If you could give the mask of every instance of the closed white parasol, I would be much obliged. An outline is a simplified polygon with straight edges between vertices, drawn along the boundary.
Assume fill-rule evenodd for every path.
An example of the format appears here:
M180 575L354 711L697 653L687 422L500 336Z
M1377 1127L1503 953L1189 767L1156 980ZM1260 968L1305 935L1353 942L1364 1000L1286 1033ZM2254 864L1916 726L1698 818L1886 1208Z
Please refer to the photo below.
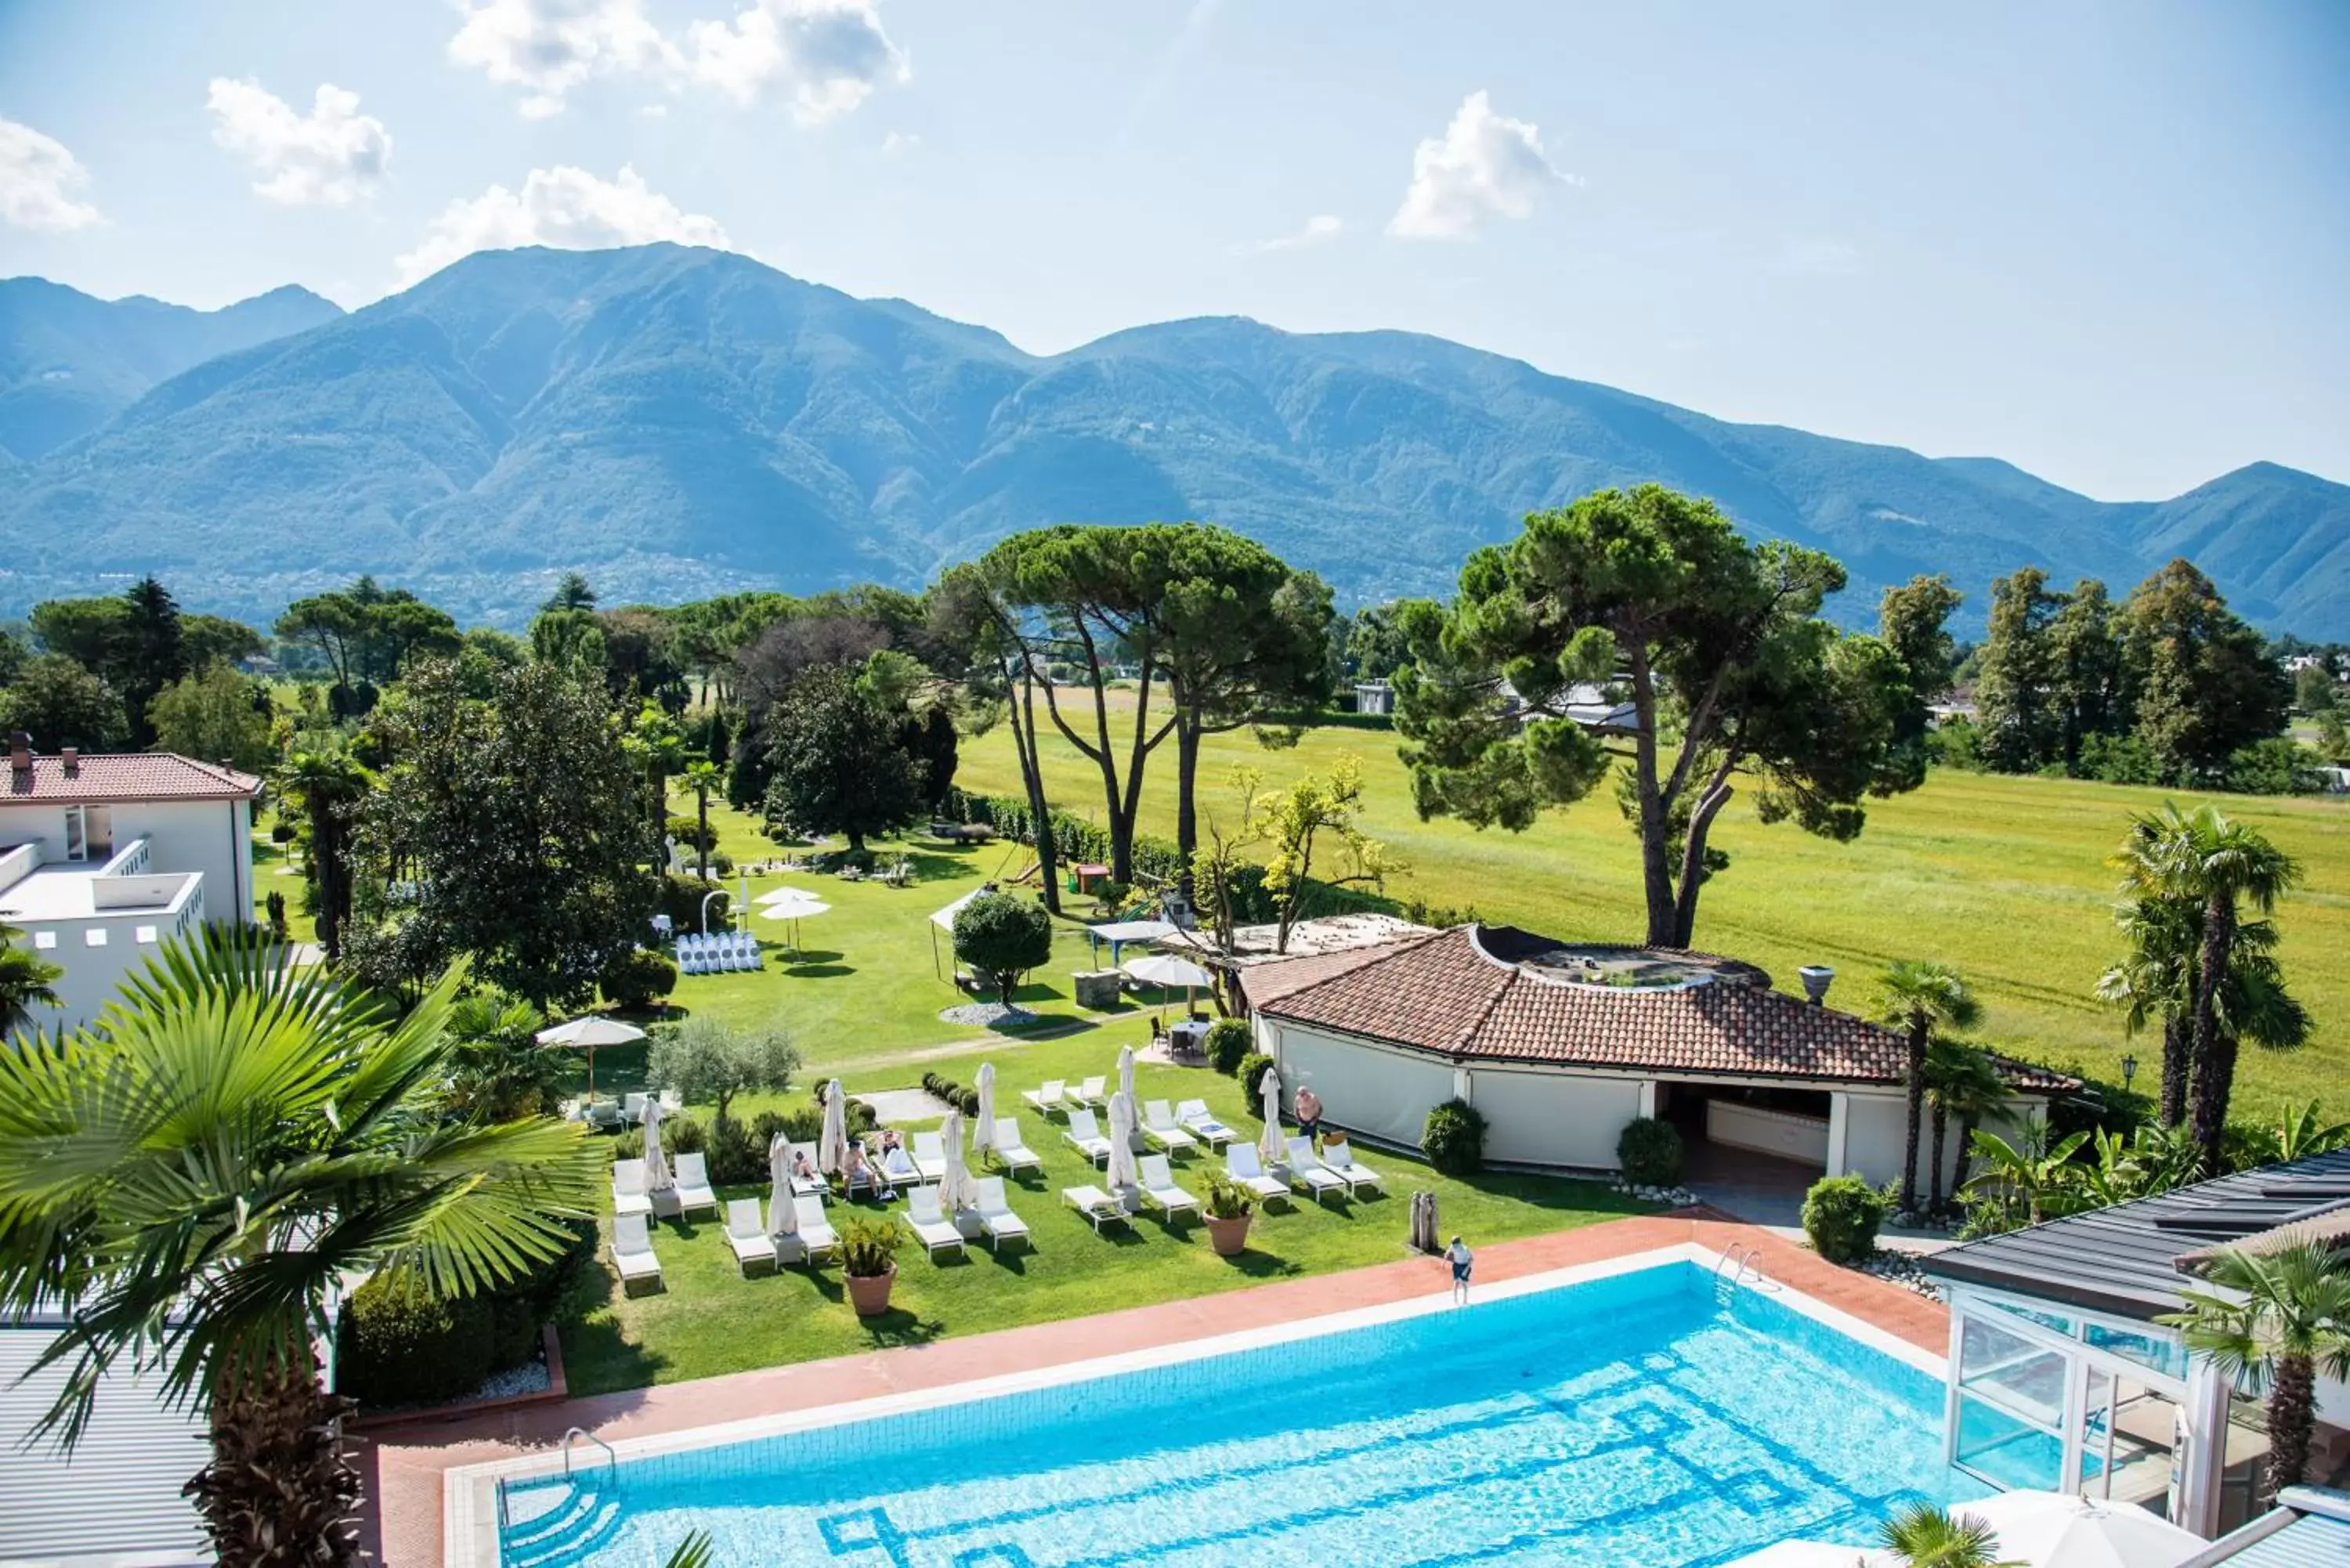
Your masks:
M984 1063L978 1070L974 1080L977 1106L972 1137L972 1148L974 1158L993 1148L995 1144L994 1114L994 1071L992 1063Z
M961 1111L951 1111L946 1117L941 1129L944 1166L940 1183L940 1203L942 1210L949 1215L976 1205L976 1185L966 1165L963 1150L963 1126Z
M818 1147L818 1167L826 1176L842 1176L847 1170L848 1154L844 1091L837 1078L830 1081L827 1089L823 1121Z
M644 1157L647 1175L646 1185L649 1193L665 1192L674 1188L674 1179L660 1144L660 1135L664 1113L658 1096L646 1100L643 1124Z
M1261 1158L1267 1167L1285 1163L1287 1159L1287 1146L1283 1131L1280 1106L1280 1082L1276 1069L1268 1066L1263 1076L1261 1110L1263 1120L1263 1128L1258 1145Z
M1130 1094L1121 1091L1112 1096L1109 1103L1107 1137L1110 1147L1106 1179L1113 1193L1129 1192L1139 1187L1139 1169L1133 1147L1138 1122L1134 1101Z
M770 1151L771 1193L769 1207L769 1235L778 1241L797 1238L796 1196L792 1180L790 1142L780 1131L771 1140Z

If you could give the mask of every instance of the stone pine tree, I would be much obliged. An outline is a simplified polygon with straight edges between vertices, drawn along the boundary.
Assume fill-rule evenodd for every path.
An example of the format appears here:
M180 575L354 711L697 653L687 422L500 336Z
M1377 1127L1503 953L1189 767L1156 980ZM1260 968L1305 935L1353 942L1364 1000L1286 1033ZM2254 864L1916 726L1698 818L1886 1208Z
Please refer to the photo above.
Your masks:
M1419 811L1522 831L1544 807L1572 805L1617 772L1617 799L1640 843L1648 942L1678 948L1691 942L1702 882L1728 864L1710 833L1743 778L1754 786L1758 814L1841 841L1862 831L1865 796L1915 785L1895 752L1898 721L1915 696L1903 659L1877 637L1843 634L1815 613L1846 578L1832 557L1783 544L1749 545L1712 504L1653 485L1595 493L1564 509L1530 515L1514 541L1477 550L1465 565L1449 613L1426 603L1403 607L1415 659L1396 673L1399 722ZM1589 693L1596 686L1622 705L1621 716L1595 722L1578 714Z

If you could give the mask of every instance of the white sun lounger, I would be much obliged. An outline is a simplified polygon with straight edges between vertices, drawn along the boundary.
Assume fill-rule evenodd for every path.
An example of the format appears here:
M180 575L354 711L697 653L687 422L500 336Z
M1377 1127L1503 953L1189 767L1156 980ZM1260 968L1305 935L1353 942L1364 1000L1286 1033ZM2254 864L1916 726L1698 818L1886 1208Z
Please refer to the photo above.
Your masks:
M611 1248L613 1258L621 1278L624 1293L637 1282L650 1281L655 1289L662 1287L661 1268L651 1248L647 1218L642 1213L615 1216Z
M746 1276L751 1273L753 1263L763 1262L769 1270L775 1269L778 1260L775 1241L766 1232L762 1218L759 1200L754 1197L729 1200L726 1206L726 1232L728 1241L742 1271Z
M1375 1191L1381 1190L1381 1182L1376 1172L1353 1157L1351 1141L1326 1141L1321 1157L1325 1167L1346 1181L1351 1189L1357 1191L1367 1189Z
M1191 1099L1179 1104L1176 1109L1177 1123L1180 1127L1213 1150L1236 1141L1237 1135L1210 1114L1203 1099Z
M1309 1137L1299 1136L1289 1138L1285 1166L1292 1185L1302 1184L1318 1201L1327 1193L1346 1194L1351 1191L1350 1184L1323 1163L1314 1150Z
M718 1199L708 1179L705 1157L701 1151L678 1155L673 1169L675 1182L674 1192L680 1215L705 1210L714 1217L719 1213Z
M1024 1091L1023 1097L1042 1114L1048 1115L1055 1110L1065 1110L1069 1103L1064 1080L1055 1080L1047 1082L1037 1089Z
M795 1143L789 1146L790 1165L795 1171L799 1156L804 1153L807 1156L811 1168L816 1170L816 1174L810 1176L792 1175L791 1181L795 1195L813 1196L828 1201L831 1191L830 1187L816 1165L816 1149L815 1145Z
M915 1133L913 1140L913 1159L924 1180L935 1182L941 1179L945 1167L945 1154L942 1130Z
M646 1187L648 1178L645 1161L640 1158L616 1160L611 1172L615 1215L649 1215L652 1209Z
M909 1193L909 1223L919 1240L925 1245L933 1259L944 1248L963 1251L967 1243L956 1225L945 1217L940 1202L939 1188L922 1185L912 1188Z
M924 1173L906 1149L902 1146L888 1150L881 1162L882 1172L892 1187L920 1186L926 1180Z
M1142 1131L1145 1137L1169 1153L1195 1150L1200 1147L1200 1139L1180 1126L1167 1100L1154 1100L1145 1103Z
M1227 1173L1234 1182L1265 1201L1291 1199L1290 1189L1284 1182L1267 1174L1262 1165L1257 1149L1253 1144L1235 1141L1225 1149Z
M1167 1156L1155 1154L1142 1157L1139 1163L1139 1183L1144 1199L1159 1209L1169 1219L1181 1212L1199 1213L1199 1200L1174 1182Z
M1029 1228L1006 1204L1003 1179L991 1176L977 1181L975 1208L990 1241L999 1249L1004 1239L1018 1238L1033 1247Z
M1068 1127L1064 1135L1066 1140L1097 1164L1106 1164L1112 1151L1108 1140L1102 1136L1093 1112L1079 1106L1068 1112Z
M1076 1089L1065 1091L1065 1097L1079 1105L1100 1108L1106 1106L1107 1098L1107 1080L1104 1075L1087 1077Z
M794 1203L797 1234L804 1256L811 1260L819 1252L832 1252L837 1250L837 1237L830 1224L822 1199L803 1194L795 1198Z
M1106 1224L1113 1221L1130 1223L1130 1217L1119 1200L1096 1185L1087 1185L1064 1189L1062 1194L1065 1199L1091 1223L1098 1234Z
M1015 1117L1002 1117L995 1120L993 1153L1008 1170L1015 1173L1024 1168L1043 1169L1042 1159L1025 1146Z

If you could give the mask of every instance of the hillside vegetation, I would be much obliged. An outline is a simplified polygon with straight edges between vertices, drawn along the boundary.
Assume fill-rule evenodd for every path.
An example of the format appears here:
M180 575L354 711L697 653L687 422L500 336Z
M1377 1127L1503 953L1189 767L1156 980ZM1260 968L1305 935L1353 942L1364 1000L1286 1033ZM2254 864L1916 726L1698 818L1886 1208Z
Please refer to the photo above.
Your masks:
M1772 426L1737 425L1437 338L1397 332L1298 336L1238 317L1138 327L1050 358L898 300L860 300L730 254L663 245L607 252L484 252L348 317L278 311L272 340L220 344L217 358L117 374L110 341L154 303L43 299L57 309L0 314L0 405L109 378L106 397L0 457L0 614L92 588L130 564L163 574L189 604L266 620L289 601L365 571L393 576L465 619L518 627L559 570L577 567L641 600L670 603L739 587L817 588L870 578L910 587L1015 531L1057 521L1217 520L1324 574L1348 600L1449 591L1469 549L1513 534L1521 516L1604 487L1652 480L1717 501L1746 531L1828 549L1851 570L1841 618L1869 621L1880 589L1919 572L1944 572L1970 594L1958 629L1979 630L1989 581L2024 564L2126 587L2178 551L2199 558L2249 619L2316 638L2350 636L2350 487L2259 464L2165 504L2101 504L1988 459L1942 460Z
M2159 1037L2126 1042L2116 1016L2091 995L2097 975L2121 950L2111 919L2116 875L2105 865L2132 814L2170 799L2212 798L2305 863L2308 881L2280 908L2281 961L2316 1021L2313 1044L2287 1056L2245 1050L2236 1075L2242 1114L2262 1116L2282 1101L2319 1098L2350 1111L2350 811L2338 800L2189 795L2087 783L1937 770L1918 792L1868 804L1867 828L1849 846L1756 821L1750 794L1731 806L1713 836L1733 864L1707 886L1696 944L1761 963L1790 992L1799 964L1827 963L1838 971L1830 1001L1847 1009L1865 1008L1875 972L1892 958L1941 959L1957 966L1984 999L1983 1039L2022 1056L2117 1083L2125 1050L2141 1061L2136 1087L2148 1089L2159 1061ZM1331 727L1308 731L1295 752L1263 752L1243 732L1209 738L1207 812L1231 817L1238 808L1227 779L1234 763L1257 766L1276 783L1353 753L1365 763L1363 826L1411 867L1388 886L1391 898L1474 908L1480 916L1569 939L1638 940L1643 928L1637 845L1606 791L1520 835L1416 818L1391 733ZM1007 737L995 733L965 744L958 781L973 791L1015 793L1019 776ZM1055 737L1045 751L1055 804L1080 813L1101 811L1099 774ZM1162 834L1172 827L1172 757L1159 757L1149 780L1146 826Z

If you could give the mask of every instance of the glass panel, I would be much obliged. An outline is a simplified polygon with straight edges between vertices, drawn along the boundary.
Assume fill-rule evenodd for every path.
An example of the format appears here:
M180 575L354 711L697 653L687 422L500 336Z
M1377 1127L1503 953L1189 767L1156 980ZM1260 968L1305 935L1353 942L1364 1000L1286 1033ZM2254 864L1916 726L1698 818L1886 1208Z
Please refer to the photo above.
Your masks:
M2084 1404L2079 1422L2081 1436L2081 1483L2083 1495L2105 1499L2113 1458L2115 1380L2108 1373L2093 1366L2086 1368Z
M1960 1398L1956 1460L1960 1466L2002 1489L2054 1490L2061 1487L2063 1446L2054 1433L2024 1421L1999 1407L1963 1392Z
M2064 1411L2066 1355L2061 1351L2043 1347L2001 1327L1995 1323L1969 1314L1962 1321L1960 1383L1962 1389L1991 1401L2053 1435L2059 1430Z
M2155 1332L2126 1331L2092 1324L2087 1325L2083 1339L2090 1346L2137 1363L2167 1376L2183 1380L2187 1373L2187 1356L2182 1344L2174 1336Z
M2067 1337L2078 1337L2074 1321L2064 1315L2048 1311L2028 1308L2004 1301L1991 1300L1986 1303L2002 1312L2038 1324Z

